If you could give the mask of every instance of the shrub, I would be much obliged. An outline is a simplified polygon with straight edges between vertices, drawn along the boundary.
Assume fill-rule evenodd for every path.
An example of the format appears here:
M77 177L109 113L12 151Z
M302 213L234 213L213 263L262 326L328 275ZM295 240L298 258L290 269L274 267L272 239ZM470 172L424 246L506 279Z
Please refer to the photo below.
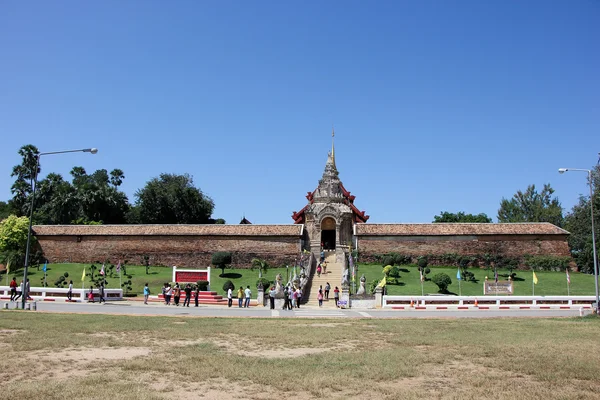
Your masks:
M258 279L256 283L256 285L257 289L260 285L262 282L262 286L266 291L269 287L270 289L271 282L270 280L263 277L263 278Z
M200 280L196 282L200 291L206 291L208 290L209 282L205 280Z
M428 260L427 256L419 256L417 260L417 262L418 266L422 268L426 268L428 264Z
M68 272L64 272L63 276L66 278L70 277L69 276L69 273Z
M561 257L559 256L527 256L525 262L527 266L536 270L553 271L564 271L569 265L571 258L566 256Z
M374 294L377 286L379 282L380 281L374 280L369 284L369 293Z
M389 276L390 272L393 267L392 265L386 265L383 269L383 274L387 277Z
M232 256L230 252L217 252L212 254L211 263L217 267L221 269L221 275L225 274L224 273L225 268L228 268L232 261Z
M439 289L438 293L448 293L448 289L447 291L448 286L452 283L451 279L447 274L443 273L438 273L432 277L432 282L436 284L437 285Z
M382 264L386 266L390 266L394 264L394 258L391 256L387 255L382 258Z
M388 276L391 278L393 278L395 283L397 283L398 279L399 277L400 279L400 270L398 267L394 266L390 269Z
M231 288L232 292L235 288L235 286L231 280L227 280L223 285L223 291L226 292Z

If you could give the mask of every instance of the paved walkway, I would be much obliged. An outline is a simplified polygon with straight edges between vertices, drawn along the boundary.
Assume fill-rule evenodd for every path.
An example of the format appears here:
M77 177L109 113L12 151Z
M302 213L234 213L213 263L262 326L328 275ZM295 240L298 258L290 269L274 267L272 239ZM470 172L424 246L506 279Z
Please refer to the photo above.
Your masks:
M568 317L579 316L579 310L413 310L400 310L380 309L366 310L344 309L335 309L312 307L303 307L292 310L271 310L267 307L260 307L243 308L233 307L229 308L218 305L205 305L186 307L166 306L161 303L157 303L145 305L139 302L121 301L103 304L90 303L37 302L37 312L130 315L169 316L182 317L238 317L273 318L433 318L480 318L503 317ZM15 303L9 303L9 309L14 309ZM0 307L4 308L5 301L1 301ZM586 314L590 314L591 310L585 310Z

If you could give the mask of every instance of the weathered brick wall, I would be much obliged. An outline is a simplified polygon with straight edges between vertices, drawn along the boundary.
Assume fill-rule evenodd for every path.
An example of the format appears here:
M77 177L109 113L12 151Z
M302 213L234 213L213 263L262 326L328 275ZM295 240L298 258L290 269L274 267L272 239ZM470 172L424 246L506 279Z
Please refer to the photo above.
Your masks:
M259 236L255 237L239 236L161 236L157 235L147 236L68 236L37 236L37 240L49 262L74 262L87 263L108 260L115 263L119 260L128 260L128 264L140 264L142 256L146 255L150 256L150 263L154 265L160 264L170 266L192 267L203 268L210 265L212 253L219 251L232 251L234 267L248 267L252 258L264 258L272 265L291 265L300 252L300 239L296 237L276 236Z
M570 256L566 235L498 235L494 236L373 236L359 237L358 246L361 261L368 262L376 260L374 256L393 252L416 257L423 255L440 255L452 253L469 256L480 256L486 254L498 255L519 259L526 255L539 255Z

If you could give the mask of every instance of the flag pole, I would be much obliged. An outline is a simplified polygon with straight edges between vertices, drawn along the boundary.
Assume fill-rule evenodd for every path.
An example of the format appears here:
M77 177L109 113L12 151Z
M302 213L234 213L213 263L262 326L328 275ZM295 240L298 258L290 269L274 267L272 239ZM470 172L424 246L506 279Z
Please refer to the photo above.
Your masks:
M532 295L535 296L535 281L532 277Z
M459 279L459 296L462 296L461 287L461 279Z

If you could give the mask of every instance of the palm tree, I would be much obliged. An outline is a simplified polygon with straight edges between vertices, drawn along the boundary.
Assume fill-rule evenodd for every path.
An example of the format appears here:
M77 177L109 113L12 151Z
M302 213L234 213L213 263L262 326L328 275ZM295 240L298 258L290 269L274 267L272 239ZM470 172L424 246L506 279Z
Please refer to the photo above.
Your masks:
M256 258L251 260L251 268L252 270L257 269L259 270L259 279L262 278L262 273L267 271L270 266L267 262L267 261L260 259Z

